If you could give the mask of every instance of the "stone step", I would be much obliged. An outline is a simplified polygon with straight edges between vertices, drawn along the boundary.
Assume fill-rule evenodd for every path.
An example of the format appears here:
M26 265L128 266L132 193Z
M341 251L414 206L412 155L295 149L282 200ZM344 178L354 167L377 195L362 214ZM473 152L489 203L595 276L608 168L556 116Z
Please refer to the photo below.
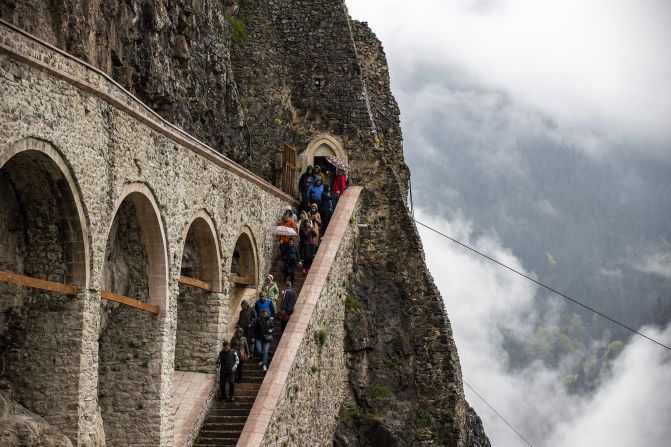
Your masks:
M235 401L222 402L218 401L214 405L211 410L213 415L225 414L228 411L232 409L247 409L251 408L254 402L253 400L245 402L240 402L236 398Z
M211 422L224 422L225 420L224 418L228 416L247 416L251 409L251 405L247 408L234 408L232 407L226 410L214 411L207 417L206 421Z
M241 432L242 431L235 430L221 431L201 430L201 439L225 438L238 438Z
M222 403L217 400L213 403L205 419L197 441L193 446L235 446L243 429L266 373L262 369L262 365L259 366L260 356L251 358L245 363L241 382L235 385L235 401ZM275 319L274 324L275 330L273 343L271 343L268 363L272 363L272 355L276 350L281 338L281 320ZM270 273L278 280L283 277L281 260L275 260ZM298 297L306 276L299 271L293 288Z
M245 417L240 417L243 421L235 423L231 422L219 423L210 422L203 424L201 431L203 432L218 431L240 431L243 429L245 422Z
M239 435L235 437L223 438L217 438L199 439L195 446L233 446L237 445L237 442L239 438Z

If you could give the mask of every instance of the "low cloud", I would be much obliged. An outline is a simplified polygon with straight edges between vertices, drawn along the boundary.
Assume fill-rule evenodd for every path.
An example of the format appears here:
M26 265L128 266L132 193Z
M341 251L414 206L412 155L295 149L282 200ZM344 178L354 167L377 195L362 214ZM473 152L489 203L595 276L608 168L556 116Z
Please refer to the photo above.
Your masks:
M612 372L595 393L587 397L568 394L562 384L560 373L537 362L513 372L509 367L504 344L504 334L523 340L532 336L538 318L533 305L537 298L536 285L482 258L478 257L430 231L419 227L425 245L427 262L446 303L459 351L464 378L537 447L591 447L595 446L624 447L643 445L650 447L666 446L671 438L671 401L671 355L661 347L635 336L613 364ZM418 210L416 214L419 220L476 248L533 277L534 273L526 271L520 260L495 237L490 235L474 236L471 223L460 217L447 221ZM467 398L482 418L492 445L503 446L524 445L521 440L466 388ZM642 328L647 334L671 344L671 329Z
M671 280L671 253L665 252L660 252L652 255L647 258L641 263L635 266L637 269L645 272L657 274Z
M401 0L346 0L353 18L367 21L382 40L390 60L392 79L396 89L418 82L414 68L429 63L433 68L422 77L439 79L441 67L486 88L503 91L520 104L549 116L576 147L601 158L613 145L628 141L646 139L646 145L635 145L634 150L666 154L671 137L671 58L665 57L671 37L671 4L665 0L627 0L615 2L608 0L551 0L537 1L515 0L486 1L460 0L421 0L410 5Z

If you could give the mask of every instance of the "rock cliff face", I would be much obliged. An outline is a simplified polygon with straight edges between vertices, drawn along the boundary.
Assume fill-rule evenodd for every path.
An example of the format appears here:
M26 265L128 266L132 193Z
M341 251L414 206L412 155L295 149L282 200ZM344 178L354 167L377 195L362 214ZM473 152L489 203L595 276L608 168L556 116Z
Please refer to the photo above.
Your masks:
M406 205L409 174L403 156L398 107L390 91L388 70L382 46L365 24L350 20L344 2L336 0L166 0L158 1L136 0L65 0L40 3L27 0L3 1L0 10L1 17L108 72L158 113L270 181L277 181L277 162L285 143L297 149L299 156L317 135L330 134L344 147L351 165L350 182L365 186L359 220L366 225L357 241L351 295L363 308L349 310L346 318L350 397L342 404L341 419L333 440L335 446L489 446L479 419L464 399L458 355L443 302L426 267L419 237Z

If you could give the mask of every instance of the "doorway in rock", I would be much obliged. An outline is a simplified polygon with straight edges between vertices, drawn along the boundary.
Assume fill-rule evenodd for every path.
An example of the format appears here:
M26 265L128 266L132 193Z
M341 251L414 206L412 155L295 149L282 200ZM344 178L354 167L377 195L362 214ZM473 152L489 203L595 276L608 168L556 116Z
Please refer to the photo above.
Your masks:
M98 397L104 432L107 446L123 446L136 444L140 439L144 445L156 445L160 444L162 394L161 390L163 358L162 345L164 327L162 323L167 295L167 267L164 237L157 206L146 188L139 187L125 196L116 211L107 242L104 267L104 290L145 303L157 305L162 311L157 315L113 301L102 300L100 309Z
M0 400L13 399L31 412L41 416L76 443L78 430L80 383L80 366L82 353L83 299L81 293L74 297L74 289L86 289L87 272L85 226L81 205L74 181L64 161L52 147L44 142L35 142L36 146L44 147L46 151L26 150L17 153L3 163L4 154L0 154L0 270L6 274L0 285L0 379L7 382L9 389L2 389L0 393L6 393ZM50 281L57 285L72 285L70 294L10 282L11 277ZM34 419L26 412L24 429L37 434L40 430L40 420ZM11 418L4 422L10 425Z

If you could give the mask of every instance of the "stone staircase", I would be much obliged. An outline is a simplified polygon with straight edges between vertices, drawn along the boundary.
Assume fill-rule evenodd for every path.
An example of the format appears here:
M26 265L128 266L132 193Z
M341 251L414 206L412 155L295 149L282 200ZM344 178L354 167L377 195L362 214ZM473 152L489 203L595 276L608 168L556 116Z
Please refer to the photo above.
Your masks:
M235 446L237 443L262 383L264 378L264 374L259 357L255 356L245 363L241 383L235 385L235 401L223 403L219 401L219 394L218 389L216 398L209 410L194 446ZM282 268L282 263L280 258L273 263L271 273L282 290L284 290ZM275 335L269 351L269 365L272 361L272 357L281 337L281 324L279 320L275 320ZM300 270L296 276L294 287L295 296L298 297L306 276Z

